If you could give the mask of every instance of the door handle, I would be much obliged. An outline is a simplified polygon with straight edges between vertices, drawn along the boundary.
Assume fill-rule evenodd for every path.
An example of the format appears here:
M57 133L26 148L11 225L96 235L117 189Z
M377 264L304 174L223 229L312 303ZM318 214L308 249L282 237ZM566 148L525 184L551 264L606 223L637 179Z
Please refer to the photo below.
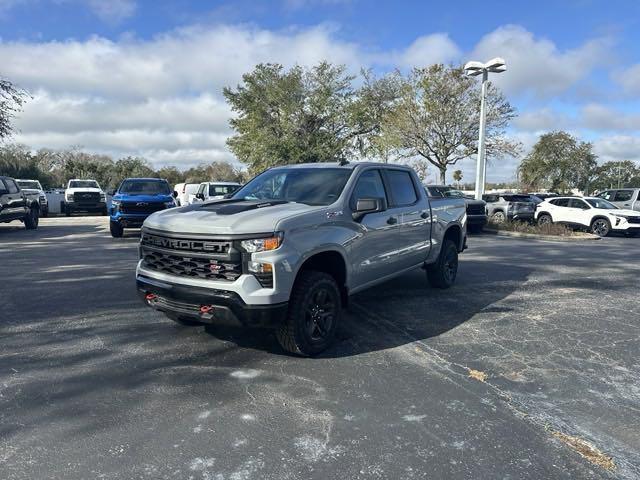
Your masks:
M396 217L395 217L392 216L387 219L387 223L390 225L394 225L398 223L398 221Z
M631 205L627 203L625 204L623 205L625 206L629 206Z
M429 213L425 211L423 211L420 216L421 216L422 219L426 219L429 218Z

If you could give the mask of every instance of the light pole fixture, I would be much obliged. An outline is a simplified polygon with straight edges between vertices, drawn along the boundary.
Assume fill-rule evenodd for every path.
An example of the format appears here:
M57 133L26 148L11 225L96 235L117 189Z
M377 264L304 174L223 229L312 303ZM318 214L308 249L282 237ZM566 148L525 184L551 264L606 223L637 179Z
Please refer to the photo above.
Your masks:
M480 119L479 137L477 161L476 182L476 187L475 198L481 201L486 181L485 135L486 125L486 101L488 78L488 73L500 73L506 71L506 67L505 60L497 56L485 63L474 61L470 61L464 67L466 74L472 76L477 76L482 74L482 81Z

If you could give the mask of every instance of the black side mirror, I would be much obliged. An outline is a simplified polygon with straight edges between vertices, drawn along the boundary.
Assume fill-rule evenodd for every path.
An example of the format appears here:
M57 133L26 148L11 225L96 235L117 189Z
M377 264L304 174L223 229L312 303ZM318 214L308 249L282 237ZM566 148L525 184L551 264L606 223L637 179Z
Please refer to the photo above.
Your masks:
M378 212L385 210L384 200L381 198L361 198L356 201L356 207L352 215L354 220L357 221L361 220L366 214Z
M178 192L174 190L172 193L173 198L177 198L178 196Z
M197 193L196 195L196 199L197 198L201 200L204 200L204 194L202 193Z

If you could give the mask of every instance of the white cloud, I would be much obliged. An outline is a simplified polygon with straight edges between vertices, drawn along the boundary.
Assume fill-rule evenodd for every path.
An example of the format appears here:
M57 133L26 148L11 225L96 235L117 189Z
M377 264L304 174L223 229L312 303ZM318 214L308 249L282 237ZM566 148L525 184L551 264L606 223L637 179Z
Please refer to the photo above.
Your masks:
M503 57L507 64L507 72L499 75L492 75L491 79L508 94L528 93L538 97L549 97L563 93L581 81L597 67L602 68L610 61L610 49L612 42L610 38L601 38L588 41L575 49L561 50L550 40L535 37L532 33L519 26L510 25L499 28L483 37L470 55L472 59L482 61L498 56Z
M446 33L436 33L419 37L403 52L395 57L395 61L400 65L407 67L421 67L428 66L435 63L449 63L459 58L461 54L461 52L457 45L452 41Z
M571 121L567 116L548 107L545 107L541 109L522 112L513 121L513 126L521 131L528 132L537 132L569 128Z
M615 81L621 85L626 93L634 95L640 94L640 64L636 64L628 68L614 73L613 77Z
M640 137L627 135L613 135L601 138L593 142L594 146L594 152L598 155L601 162L608 161L630 160L640 162Z
M581 120L582 118L582 125L586 128L594 130L632 131L640 131L640 114L630 114L621 112L601 104L589 104L582 108Z

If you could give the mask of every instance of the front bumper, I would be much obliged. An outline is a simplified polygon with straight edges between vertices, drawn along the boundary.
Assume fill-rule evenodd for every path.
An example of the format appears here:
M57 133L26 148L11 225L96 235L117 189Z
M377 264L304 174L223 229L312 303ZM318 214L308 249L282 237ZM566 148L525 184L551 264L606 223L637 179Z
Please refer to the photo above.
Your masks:
M74 211L92 212L97 211L104 211L106 208L106 202L89 203L79 202L71 202L65 201L64 205L67 210Z
M247 305L237 293L225 290L188 286L160 281L138 274L136 279L138 292L142 300L149 306L157 310L211 324L257 328L277 328L286 318L288 306L287 302L275 304L261 305Z
M139 228L143 225L144 221L151 213L147 214L124 214L120 212L110 214L110 221L120 224L124 228Z

